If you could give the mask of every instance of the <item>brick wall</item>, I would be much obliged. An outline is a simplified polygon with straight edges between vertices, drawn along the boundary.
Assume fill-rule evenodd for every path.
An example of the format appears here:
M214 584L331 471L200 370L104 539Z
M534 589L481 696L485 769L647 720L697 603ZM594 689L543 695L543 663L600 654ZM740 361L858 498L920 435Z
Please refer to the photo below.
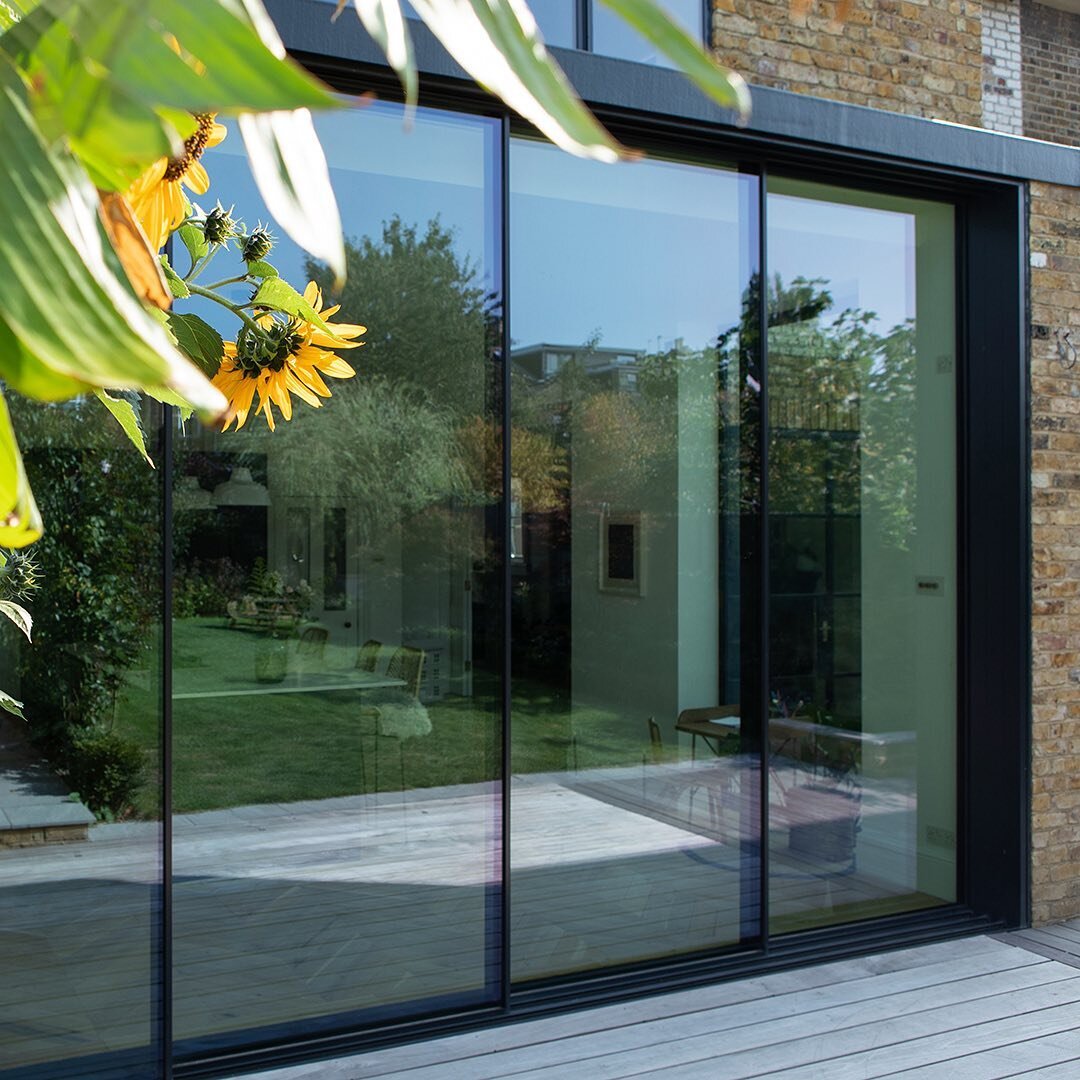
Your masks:
M787 0L713 0L713 44L720 61L743 73L752 84L771 86L907 114L934 117L979 127L982 117L982 38L979 0L854 0L843 23L834 21L835 0L818 0L800 15Z
M1024 135L1074 145L1080 145L1080 16L1028 0L1021 0Z
M1021 134L1023 129L1021 60L1021 29L1019 0L982 0L983 91L982 112L983 126L989 129L1012 134Z
M1075 357L1061 337L1068 330L1080 345L1080 189L1031 184L1032 340L1033 699L1032 914L1036 925L1080 914L1080 362L1069 370L1059 359L1059 342L1066 352L1066 363Z

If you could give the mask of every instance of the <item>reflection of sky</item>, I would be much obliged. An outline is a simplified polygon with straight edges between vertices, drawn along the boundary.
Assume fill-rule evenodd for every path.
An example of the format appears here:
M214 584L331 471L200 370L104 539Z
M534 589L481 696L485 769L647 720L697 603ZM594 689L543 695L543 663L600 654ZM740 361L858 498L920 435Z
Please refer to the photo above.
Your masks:
M664 349L681 337L689 348L700 348L714 340L718 332L738 322L742 291L738 218L739 184L748 182L732 172L654 160L609 167L573 158L541 142L515 141L511 154L511 334L517 347L541 343L580 344L599 332L601 345L631 349Z
M887 331L915 314L915 265L914 216L906 213L819 201L772 193L768 200L768 269L771 278L779 275L786 286L796 277L824 279L833 299L832 316L850 307L878 313L877 330Z
M381 237L383 223L398 213L406 225L416 225L421 236L428 221L438 216L444 228L454 230L457 254L482 269L489 265L495 239L485 215L490 212L492 193L484 190L486 174L490 174L494 127L491 121L420 109L411 132L403 131L400 106L378 103L369 107L318 115L315 124L326 152L346 238ZM302 291L308 279L304 271L306 254L274 225L251 177L238 131L232 123L225 143L206 154L205 162L213 180L210 192L198 200L205 210L219 200L226 206L236 203L236 213L252 228L258 221L269 222L278 240L270 259L285 279ZM239 273L239 255L221 252L201 280L210 281ZM223 309L211 319L221 330L235 330L235 320ZM182 273L187 270L187 254L181 248L173 257ZM241 289L233 293L232 299L246 299ZM199 314L211 318L202 305ZM490 279L479 283L491 288Z
M622 18L602 3L593 4L592 17L593 50L600 54L661 66L672 67L676 66L668 58L660 53L654 45L635 30ZM661 0L661 4L694 40L700 41L702 36L701 0Z
M536 20L542 35L548 44L557 46L574 47L576 14L574 0L528 0L528 5ZM402 0L402 9L407 18L418 19L416 12L407 0ZM348 14L356 17L354 8L350 5L342 17ZM695 3L697 0L681 0L682 3ZM336 4L337 0L325 0Z
M675 66L668 59L660 54L654 45L632 28L626 21L598 0L594 0L591 11L592 49L599 54L663 66ZM573 48L576 42L576 0L528 0L528 5L534 16L545 40L549 45ZM660 5L696 40L700 41L702 36L701 0L659 0ZM418 18L408 0L403 0L402 7L407 18Z

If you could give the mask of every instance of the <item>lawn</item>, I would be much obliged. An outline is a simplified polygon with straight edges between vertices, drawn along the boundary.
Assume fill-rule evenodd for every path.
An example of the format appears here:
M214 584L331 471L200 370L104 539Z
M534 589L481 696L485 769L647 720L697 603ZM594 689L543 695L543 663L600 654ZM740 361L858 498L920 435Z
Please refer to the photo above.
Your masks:
M375 790L374 740L360 713L362 693L347 691L173 700L173 810L180 813L272 802L289 802L358 794ZM567 700L540 683L517 680L512 699L513 771L523 773L640 763L649 743L644 721L600 709L570 708ZM496 682L477 673L472 697L449 697L426 705L432 726L431 734L403 742L405 784L409 788L425 788L497 778L500 771L501 743L500 699ZM190 619L174 623L174 682L176 691L217 686L230 669L251 670L261 638L255 633L226 629L220 620ZM147 672L134 673L117 706L117 730L142 744L150 760L157 761L159 733L158 692ZM378 790L401 788L397 741L379 739ZM143 817L157 816L156 785L148 783L135 809ZM350 666L355 653L329 650L325 662L331 670Z

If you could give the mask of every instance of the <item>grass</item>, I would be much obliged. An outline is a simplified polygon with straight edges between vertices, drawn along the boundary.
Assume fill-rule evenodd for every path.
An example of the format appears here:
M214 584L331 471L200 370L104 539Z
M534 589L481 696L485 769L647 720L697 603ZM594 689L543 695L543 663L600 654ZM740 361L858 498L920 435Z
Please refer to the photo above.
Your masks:
M361 695L354 691L173 700L173 810L180 813L272 802L292 802L358 794L375 790L374 741L359 714ZM645 724L604 709L570 709L566 699L542 684L517 680L513 696L513 772L526 773L640 763L649 741ZM472 697L449 697L428 705L432 734L402 743L406 787L423 788L475 782L499 777L502 737L498 685L477 673ZM191 619L174 623L174 681L176 689L218 687L229 670L251 671L261 639L255 634L223 628L221 620ZM149 761L158 761L159 725L157 688L145 672L135 673L118 702L116 730L142 744ZM379 790L396 790L401 786L397 742L391 739L379 739ZM157 784L149 781L140 794L135 811L147 819L158 815ZM330 667L351 667L352 649L327 654Z

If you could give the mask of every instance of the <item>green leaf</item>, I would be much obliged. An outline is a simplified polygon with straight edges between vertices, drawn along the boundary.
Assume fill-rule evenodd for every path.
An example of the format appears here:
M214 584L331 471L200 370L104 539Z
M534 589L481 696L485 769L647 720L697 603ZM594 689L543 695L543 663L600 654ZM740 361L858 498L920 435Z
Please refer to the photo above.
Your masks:
M280 276L277 269L267 262L260 260L256 260L247 264L247 275L260 279Z
M280 110L307 106L331 107L339 103L323 85L286 57L280 41L261 8L231 0L125 0L43 0L39 7L0 38L0 46L20 65L32 86L34 113L51 142L65 136L82 158L96 184L114 190L124 190L154 159L177 154L190 125L172 122L177 114ZM171 46L174 38L182 44L182 56Z
M31 642L32 616L20 605L10 601L0 600L0 614L5 615L26 637Z
M0 319L0 376L8 386L25 396L47 401L63 400L83 394L86 389L85 383L59 374L51 370L24 348L4 322Z
M333 336L333 331L302 295L280 277L268 277L261 283L252 301L256 305L260 305L282 311L288 314L299 317L315 325L321 330Z
M164 387L146 387L142 390L148 396L160 402L177 408L180 413L181 421L185 423L192 415L194 411L190 403L176 393Z
M152 160L178 152L181 141L172 125L113 81L108 66L93 60L71 40L71 21L90 31L85 19L80 22L77 3L49 0L0 42L8 53L16 58L34 88L32 103L35 116L49 140L69 139L97 186L112 190L125 189ZM122 9L101 6L97 36L106 38L129 33Z
M252 12L249 5L223 0L119 0L42 0L35 29L39 37L46 18L61 24L70 43L66 66L82 66L107 73L110 83L151 108L172 108L195 112L233 112L334 106L337 102L326 88L285 56L285 50L264 13ZM21 24L11 31L24 51L36 54L38 42ZM181 44L182 56L171 45L173 37Z
M0 545L11 548L27 546L39 539L42 533L42 522L27 479L6 402L0 395Z
M215 374L220 366L224 351L222 338L216 330L197 315L172 312L168 317L170 327L180 349L207 375L211 377Z
M133 403L128 397L114 396L102 390L96 390L95 395L116 419L129 439L142 456L153 469L154 464L147 451L144 434L138 414Z
M554 60L548 54L529 9L515 0L413 0L414 9L457 62L479 83L528 120L557 145L574 154L609 162L630 155L599 123L581 101Z
M172 126L179 140L185 140L198 129L198 120L192 113L186 110L159 106L154 110L162 119L166 123Z
M174 298L183 299L190 297L190 291L186 283L175 271L170 264L168 258L162 254L160 261L165 275L166 281Z
M0 0L0 31L9 29L20 17L18 13L4 0Z
M212 416L224 409L224 398L177 352L160 325L147 313L132 289L98 219L99 196L86 175L69 156L46 146L30 113L24 84L5 55L0 54L0 185L0 207L0 318L27 358L55 374L94 387L136 388L149 384L167 384Z
M400 78L408 107L415 106L418 94L417 74L410 34L398 0L354 0L358 15L368 33L382 49L390 65ZM335 20L342 10L343 2L334 15Z
M708 96L721 106L736 111L743 122L748 119L751 107L750 92L745 81L740 75L717 64L693 37L653 0L603 0L604 4L620 16L671 60Z
M64 115L63 130L69 134L72 147L83 163L97 187L107 190L124 191L144 172L147 164L159 158L169 156L180 149L181 142L156 113L103 79L93 88L71 90L64 98L69 100L76 95L89 94L97 106L81 121Z
M141 100L197 112L223 112L258 111L304 107L334 107L337 103L328 90L289 59L267 19L256 27L247 6L211 0L120 0L130 19L140 28L112 63L115 79ZM166 41L163 30L173 34L188 55L181 59ZM104 6L100 0L79 0L82 5L95 12Z
M206 240L202 229L191 223L186 223L179 228L174 235L178 235L186 248L192 260L193 265L205 257L209 250L209 244Z
M22 711L23 703L15 699L4 691L0 690L0 708L1 708L23 720L26 719Z
M267 208L288 235L316 258L330 267L339 286L345 278L345 255L341 221L324 154L308 109L291 111L241 115L238 122L254 178Z

